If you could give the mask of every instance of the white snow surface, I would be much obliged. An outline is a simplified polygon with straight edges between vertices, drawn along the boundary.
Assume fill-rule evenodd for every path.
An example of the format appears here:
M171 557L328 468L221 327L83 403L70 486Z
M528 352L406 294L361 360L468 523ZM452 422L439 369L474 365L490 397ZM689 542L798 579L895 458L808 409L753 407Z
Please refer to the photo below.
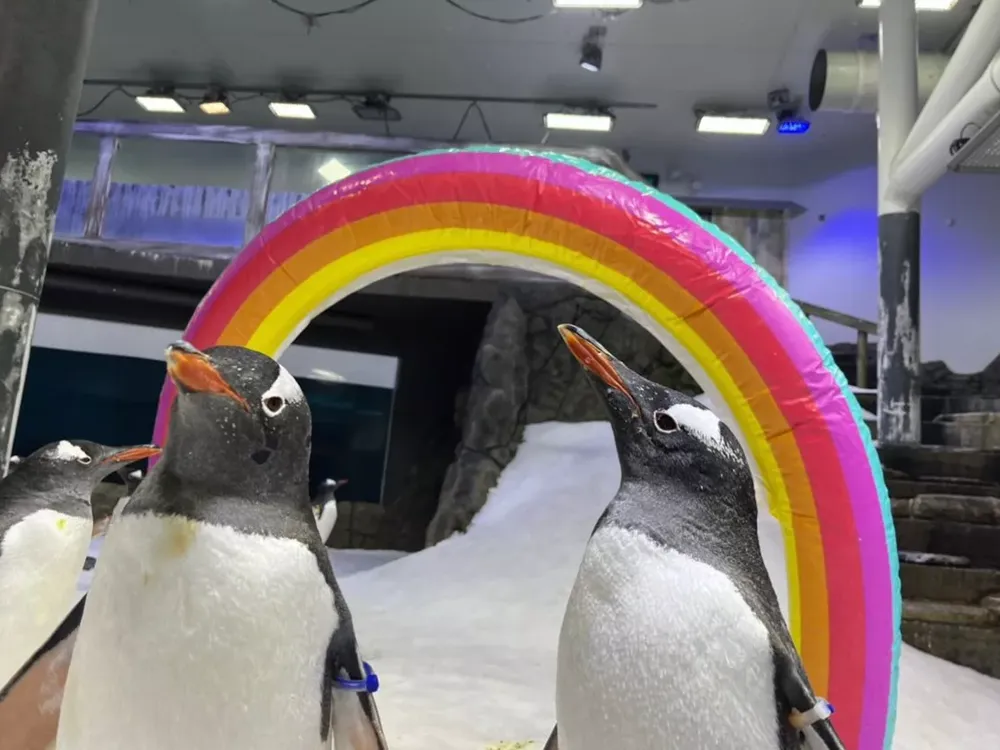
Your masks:
M608 423L554 424L529 425L522 445L468 531L414 555L353 550L333 550L330 556L353 613L363 655L374 667L383 685L376 697L391 750L485 750L502 742L536 741L533 750L540 750L554 722L554 686L557 638L568 595L593 525L618 488L619 468ZM1000 682L903 646L895 750L958 750L1000 747ZM782 601L787 600L780 529L770 516L761 523L763 552Z

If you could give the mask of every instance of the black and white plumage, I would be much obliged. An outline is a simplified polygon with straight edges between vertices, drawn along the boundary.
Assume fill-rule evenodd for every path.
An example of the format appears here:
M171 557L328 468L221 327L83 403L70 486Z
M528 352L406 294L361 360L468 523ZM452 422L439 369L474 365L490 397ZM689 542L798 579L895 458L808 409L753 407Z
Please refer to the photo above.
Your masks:
M751 471L734 434L714 414L692 398L649 381L630 370L581 329L562 325L559 331L608 407L622 472L621 487L592 532L569 602L560 634L557 673L557 727L546 746L548 750L661 750L671 748L714 750L794 750L804 742L795 725L819 706L820 717L808 730L816 747L843 748L812 689L785 623L762 558L757 532L757 509Z
M65 750L105 750L112 748L211 750L319 750L335 743L338 750L384 750L386 744L372 694L338 689L340 680L364 680L365 673L349 610L339 590L310 506L307 487L312 417L296 380L272 358L240 347L217 347L203 353L182 342L167 350L168 370L179 389L164 453L111 523L81 619L65 689L56 747ZM74 637L68 627L62 642L36 657L39 665L59 654Z
M73 604L76 584L84 563L93 528L91 493L103 478L129 464L160 452L155 446L111 447L84 440L63 440L46 445L16 463L16 468L0 481L0 645L0 686L5 684L55 629Z

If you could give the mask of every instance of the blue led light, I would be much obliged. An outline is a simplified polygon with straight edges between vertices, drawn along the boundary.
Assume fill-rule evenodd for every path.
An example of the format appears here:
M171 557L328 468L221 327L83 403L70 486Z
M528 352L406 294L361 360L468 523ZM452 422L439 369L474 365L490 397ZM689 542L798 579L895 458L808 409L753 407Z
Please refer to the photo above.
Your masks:
M811 124L808 120L787 119L779 122L777 126L777 132L783 134L802 134L809 131Z

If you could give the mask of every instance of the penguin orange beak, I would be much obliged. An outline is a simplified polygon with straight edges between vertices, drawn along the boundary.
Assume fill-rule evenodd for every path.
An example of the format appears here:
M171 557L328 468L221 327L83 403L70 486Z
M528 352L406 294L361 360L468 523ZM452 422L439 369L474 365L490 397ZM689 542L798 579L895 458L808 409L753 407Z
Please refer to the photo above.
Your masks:
M123 449L112 454L103 459L101 463L105 464L118 463L125 465L144 459L159 455L161 452L161 448L155 445L144 445Z
M568 324L560 324L558 330L569 350L585 369L597 377L609 387L618 391L626 397L637 413L640 411L637 402L605 351L580 329Z
M234 401L249 413L249 404L225 381L208 356L183 341L169 346L166 353L168 374L178 387L190 393L203 393L221 395Z

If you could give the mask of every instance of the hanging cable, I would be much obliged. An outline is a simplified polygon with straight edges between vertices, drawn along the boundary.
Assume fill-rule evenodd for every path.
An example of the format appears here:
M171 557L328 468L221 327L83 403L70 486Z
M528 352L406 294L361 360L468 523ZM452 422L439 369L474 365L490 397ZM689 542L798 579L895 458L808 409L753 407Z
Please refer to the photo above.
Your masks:
M507 25L514 25L542 20L552 14L553 10L529 16L509 18L497 17L491 16L474 11L464 6L456 0L444 0L448 5L461 12L477 19Z
M280 0L267 0L273 5L285 11L298 16L305 22L307 29L311 31L311 29L318 25L319 20L327 17L339 15L346 15L354 13L377 2L379 0L362 0L346 7L332 10L312 12L303 10L292 6Z
M473 101L468 104L451 139L452 141L456 141L462 130L470 113L475 110L478 114L489 143L493 141L492 133L484 112L481 107L478 101Z
M95 112L101 107L116 93L127 93L122 86L115 86L109 90L93 105L90 108L77 112L76 119L89 116Z

